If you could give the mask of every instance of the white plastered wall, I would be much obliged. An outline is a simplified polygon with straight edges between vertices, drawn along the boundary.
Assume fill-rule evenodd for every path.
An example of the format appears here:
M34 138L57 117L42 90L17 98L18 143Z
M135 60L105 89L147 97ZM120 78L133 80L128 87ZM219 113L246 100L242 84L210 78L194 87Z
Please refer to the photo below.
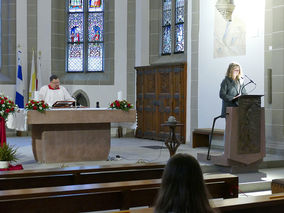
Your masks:
M198 124L199 128L209 128L212 126L213 118L221 114L221 100L219 97L219 89L229 63L234 62L240 63L245 74L247 75L257 83L256 89L249 94L264 94L264 0L250 0L246 1L240 0L235 0L236 10L235 12L241 11L241 15L246 25L246 54L241 56L217 58L213 59L214 25L214 10L216 1L208 0L200 1L200 21L199 44L199 61L198 90L198 104L199 108L198 117ZM222 119L216 122L216 128L224 128L225 119Z

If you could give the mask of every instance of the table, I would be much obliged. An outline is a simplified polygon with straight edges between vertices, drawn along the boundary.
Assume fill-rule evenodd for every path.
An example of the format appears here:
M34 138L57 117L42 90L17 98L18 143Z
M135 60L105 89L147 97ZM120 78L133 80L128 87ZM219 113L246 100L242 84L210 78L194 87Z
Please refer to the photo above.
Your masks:
M136 122L136 110L130 110L126 112L120 110L89 108L65 108L63 109L56 109L48 110L43 113L36 111L28 111L27 116L27 123L32 127L32 145L34 157L38 162L47 163L71 162L86 161L107 160L110 150L110 132L111 122L119 123L120 122Z

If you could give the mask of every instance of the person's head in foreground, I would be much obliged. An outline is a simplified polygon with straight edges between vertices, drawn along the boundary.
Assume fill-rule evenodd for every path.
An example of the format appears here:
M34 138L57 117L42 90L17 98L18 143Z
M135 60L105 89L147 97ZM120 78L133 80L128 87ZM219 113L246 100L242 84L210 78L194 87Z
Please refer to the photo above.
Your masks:
M202 171L200 166L197 160L193 157L187 154L183 154L179 153L170 158L166 166L163 174L161 187L159 193L155 208L155 213L209 213L214 212L211 208L209 204L207 195L207 191L206 187L204 183Z

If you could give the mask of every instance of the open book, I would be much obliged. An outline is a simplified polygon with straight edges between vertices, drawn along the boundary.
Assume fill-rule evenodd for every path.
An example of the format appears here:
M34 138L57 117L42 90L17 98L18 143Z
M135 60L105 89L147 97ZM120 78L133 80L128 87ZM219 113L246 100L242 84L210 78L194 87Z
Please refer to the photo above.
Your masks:
M51 106L54 107L59 107L66 108L75 106L75 101L57 101Z

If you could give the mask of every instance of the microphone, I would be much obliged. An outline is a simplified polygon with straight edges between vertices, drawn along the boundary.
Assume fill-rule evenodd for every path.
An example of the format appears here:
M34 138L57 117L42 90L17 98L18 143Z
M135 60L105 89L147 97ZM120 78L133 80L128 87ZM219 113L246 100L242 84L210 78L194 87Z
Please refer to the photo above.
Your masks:
M246 75L245 76L247 79L248 77L248 80L252 83L256 85L256 83Z

